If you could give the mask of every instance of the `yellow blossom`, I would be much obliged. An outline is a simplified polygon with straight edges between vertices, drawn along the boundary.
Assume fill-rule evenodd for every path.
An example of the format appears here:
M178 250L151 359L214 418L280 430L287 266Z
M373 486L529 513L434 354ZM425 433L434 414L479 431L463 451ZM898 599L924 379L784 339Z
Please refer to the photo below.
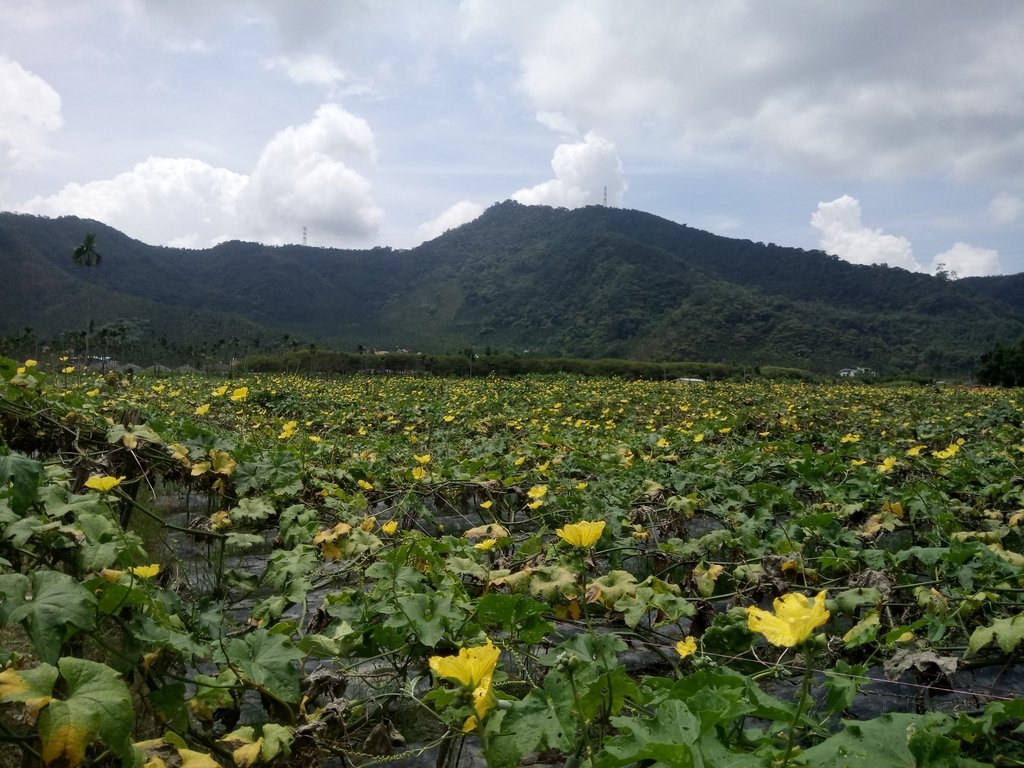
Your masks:
M695 443L699 443L703 441L704 439L704 434L702 433L697 433L693 438L693 442Z
M210 407L210 403L206 403L196 407L194 411L195 415L205 415L209 411Z
M220 397L226 394L228 389L227 385L222 385L212 391L212 395L216 397Z
M234 389L230 397L231 401L242 401L246 399L248 395L249 391L248 387L242 387Z
M914 457L918 456L921 452L927 448L927 445L915 445L906 451L905 454L910 457Z
M116 477L110 476L93 476L84 482L86 487L102 492L108 492L119 485L125 478L125 476Z
M154 563L154 564L142 566L136 566L129 569L132 574L139 578L146 579L152 578L159 574L160 568L159 564Z
M692 636L688 636L684 639L679 641L675 644L675 649L680 657L681 658L685 658L697 652L697 646L695 638Z
M897 461L896 457L892 456L889 456L884 458L882 462L877 467L877 471L881 473L889 473L895 468Z
M752 605L747 608L748 618L748 628L763 635L773 645L785 647L795 647L808 639L814 630L828 621L830 614L825 605L826 591L823 590L812 600L799 593L790 593L774 600L774 614Z
M493 500L488 500L481 503L479 504L480 508L485 510L490 509L493 504Z
M577 490L581 490L585 489L588 485L588 481L580 481L576 483L575 487Z
M36 367L38 363L33 359L27 359L24 364L25 369Z
M357 482L358 487L366 491L370 491L374 490L374 486L369 482L363 479L359 479Z
M529 490L527 494L529 498L534 499L534 500L543 498L548 492L548 485L534 485Z
M855 460L851 460L850 464L855 467L864 466L862 465L866 464L866 460L860 459L853 459Z
M100 394L100 390L98 388L94 388L94 389L87 391L86 394L89 397L96 397Z
M572 546L584 548L590 548L600 539L605 527L605 521L582 521L577 523L569 524L555 531L558 536Z
M428 454L418 455L414 455L415 461L422 465L428 464L431 460L431 456L428 452Z
M501 652L488 637L486 645L460 649L458 656L434 656L429 659L430 669L436 676L459 684L465 689L472 692L473 704L477 719L481 721L494 706L495 698L492 689L492 677ZM467 722L466 726L471 730L476 724Z
M391 520L381 525L381 530L384 534L389 535L393 535L397 531L398 527L398 520Z
M479 542L474 545L475 548L480 550L487 551L491 549L495 546L497 542L497 538L488 538Z
M414 480L422 480L427 474L426 470L422 466L418 466L412 469L411 473Z
M75 366L66 366L60 371L64 374L70 374L74 372L75 370Z
M444 423L449 423L453 421L455 418L455 416L451 414L446 414L443 418Z
M947 448L940 451L932 451L933 456L942 460L950 458L957 454L963 441L961 439L956 442L950 444Z
M840 440L841 443L854 443L859 442L861 438L861 434L850 433L846 433Z

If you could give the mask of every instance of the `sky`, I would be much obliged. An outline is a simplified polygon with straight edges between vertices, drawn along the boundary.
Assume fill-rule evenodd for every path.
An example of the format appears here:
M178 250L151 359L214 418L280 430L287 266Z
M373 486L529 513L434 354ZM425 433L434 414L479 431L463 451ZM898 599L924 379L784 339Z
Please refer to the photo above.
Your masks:
M849 261L966 276L1024 271L1024 2L937 0L630 0L172 0L0 0L0 210L95 218L147 243L200 249L230 239L354 248L416 246L508 199L567 208L599 203L640 210L725 236L826 251Z

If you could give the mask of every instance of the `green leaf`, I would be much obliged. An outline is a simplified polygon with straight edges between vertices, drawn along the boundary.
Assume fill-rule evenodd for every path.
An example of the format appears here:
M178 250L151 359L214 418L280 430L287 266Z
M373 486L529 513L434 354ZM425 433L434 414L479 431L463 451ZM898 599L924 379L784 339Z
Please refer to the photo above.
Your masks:
M5 455L0 455L0 498L10 495L11 507L15 514L21 515L29 508L36 499L37 489L44 475L44 469L42 464L18 453L12 453Z
M98 662L66 656L58 662L58 668L67 685L67 697L63 700L54 700L40 713L39 730L45 762L50 763L63 756L72 768L82 762L86 748L97 738L127 766L134 765L134 751L129 738L135 721L129 689L112 668Z
M554 703L545 691L534 689L521 701L513 702L507 711L499 712L504 717L490 717L486 724L488 736L485 742L485 754L488 764L494 768L515 768L526 753L543 749L556 749L565 752L572 750L575 738L575 723L570 707Z
M668 700L659 707L654 717L648 720L636 717L613 717L610 722L620 732L606 741L603 752L594 763L599 768L614 768L649 761L672 768L694 768L705 765L698 744L700 733L700 722L682 701Z
M240 501L238 505L229 511L230 516L233 521L241 523L254 523L264 521L274 515L275 511L273 504L265 498L245 498Z
M866 764L876 768L913 768L932 764L920 763L910 747L911 738L919 731L945 726L952 727L952 721L944 715L937 713L926 715L899 713L888 713L872 720L857 722L848 721L844 723L844 729L817 745L804 751L801 755L807 764L825 766L832 768L863 768ZM918 742L918 751L930 749L929 745Z
M483 627L498 627L513 635L517 635L525 644L536 644L549 634L552 628L551 623L543 618L549 609L547 605L523 595L489 592L477 601L477 619Z
M968 642L968 649L966 655L973 655L995 641L1003 653L1011 654L1024 638L1024 612L1016 616L997 620L987 627L980 627L973 632Z
M34 668L19 670L12 667L0 672L0 702L25 701L45 699L52 695L53 688L58 676L58 669L51 665L43 663Z
M9 574L0 576L0 625L22 622L35 647L40 659L49 663L56 663L63 643L78 629L91 629L94 625L96 597L72 577L56 571L42 570L34 573L30 580L22 574Z
M294 663L305 655L286 638L261 628L241 638L234 638L228 643L227 650L229 661L238 667L246 678L276 698L286 703L297 704L300 696L299 673Z

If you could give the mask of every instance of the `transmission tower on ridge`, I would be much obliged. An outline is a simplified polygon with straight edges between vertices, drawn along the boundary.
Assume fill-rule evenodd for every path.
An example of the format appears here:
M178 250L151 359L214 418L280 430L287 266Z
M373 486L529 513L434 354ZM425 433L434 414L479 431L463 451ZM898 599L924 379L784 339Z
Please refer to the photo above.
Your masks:
M607 187L606 185L604 186L603 203L604 207L607 207Z
M307 227L303 225L302 232L302 245L305 246L307 245Z

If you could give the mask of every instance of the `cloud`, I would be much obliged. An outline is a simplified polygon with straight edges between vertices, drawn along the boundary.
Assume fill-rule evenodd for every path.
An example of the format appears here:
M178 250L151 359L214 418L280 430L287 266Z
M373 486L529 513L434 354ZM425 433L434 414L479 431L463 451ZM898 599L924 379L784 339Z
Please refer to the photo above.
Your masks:
M43 79L22 67L19 63L0 54L0 170L28 166L48 152L45 143L46 136L63 126L60 95Z
M420 225L417 230L417 234L421 242L432 240L447 231L478 218L484 211L484 206L468 200L463 200L451 206L435 218Z
M602 203L606 191L609 205L620 206L627 186L621 162L614 144L592 133L587 133L581 142L573 143L562 143L555 149L551 164L555 174L554 178L532 187L521 189L512 195L512 199L524 204L574 208L586 205Z
M280 56L266 61L265 65L268 70L275 71L281 71L295 83L304 84L330 85L345 81L348 77L347 73L326 56L315 54L294 56Z
M857 264L883 264L918 272L943 270L954 273L960 277L1000 274L1002 270L997 251L958 242L946 251L935 256L927 269L916 261L910 241L903 237L884 233L879 229L872 229L862 225L860 201L848 194L829 202L820 202L811 219L811 224L821 232L821 248L849 262Z
M989 210L993 220L997 224L1003 225L1010 224L1018 220L1024 213L1024 199L1005 192L1001 192L990 203Z
M899 267L914 271L922 271L922 267L914 258L910 241L903 237L883 233L878 229L870 229L862 225L860 201L848 194L829 202L820 202L811 219L811 225L821 232L821 249L854 264L886 264L891 267Z
M998 252L994 250L973 246L963 242L957 242L948 250L935 256L932 265L932 271L938 272L939 267L955 273L959 277L965 277L1001 274L1002 270Z
M190 158L150 158L111 179L68 185L52 196L34 198L19 208L24 212L49 215L71 214L102 221L148 243L206 247L226 239L252 239L270 243L298 242L304 225L314 231L317 242L328 245L363 244L377 232L384 215L372 198L370 181L355 167L372 168L376 153L373 135L368 123L331 103L321 106L309 122L282 130L266 144L251 174L244 175Z
M376 233L383 219L383 212L372 199L370 181L352 166L371 167L376 160L376 149L372 130L366 121L347 112L336 104L325 104L319 108L310 122L282 130L267 144L257 162L243 196L244 214L261 239L271 242L287 241L288 234L307 226L315 229L320 240L340 243L369 238Z
M1019 55L1019 34L1024 22L1024 3L984 3L967 11L935 10L929 3L765 3L754 0L687 2L650 0L642 13L616 0L551 0L524 14L519 5L466 0L459 6L467 36L487 41L497 51L511 46L518 61L520 87L533 110L562 113L566 119L622 141L628 136L670 139L679 156L695 162L753 162L764 167L793 167L816 173L840 173L859 178L886 178L945 173L965 178L987 173L1012 179L1024 172L1024 125L1019 118L1019 106L1024 100L1024 58Z

